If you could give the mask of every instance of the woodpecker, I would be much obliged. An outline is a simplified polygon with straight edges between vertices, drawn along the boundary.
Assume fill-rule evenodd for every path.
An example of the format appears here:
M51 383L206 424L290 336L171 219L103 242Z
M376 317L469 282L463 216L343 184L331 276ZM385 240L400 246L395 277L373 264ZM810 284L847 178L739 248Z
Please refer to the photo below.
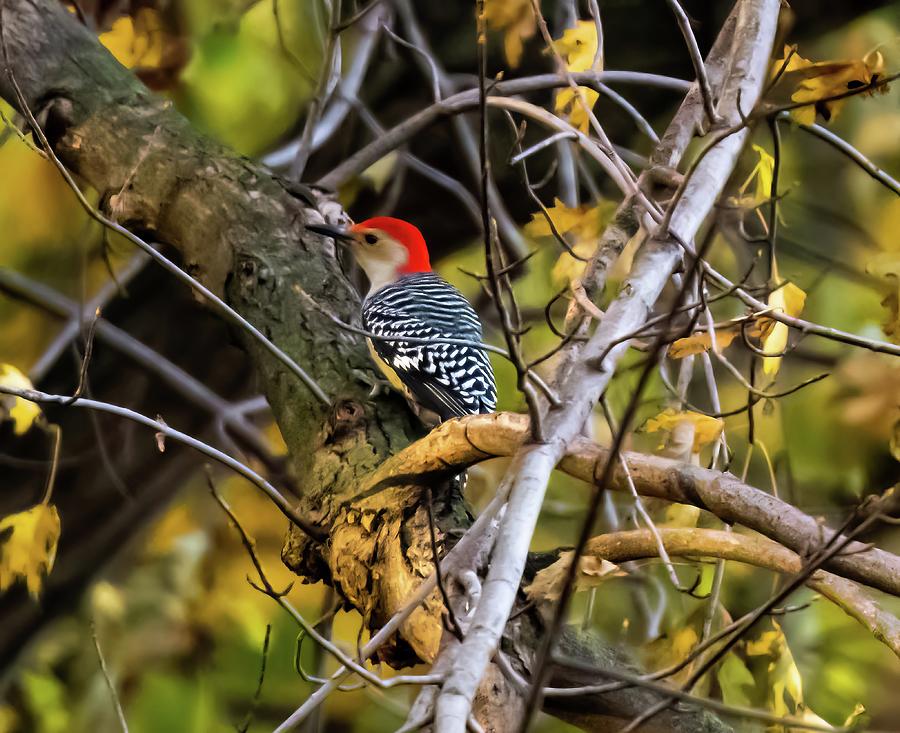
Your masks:
M350 248L369 280L370 288L362 306L362 319L365 328L372 336L367 339L372 358L391 385L403 393L423 421L433 423L464 415L493 412L496 402L495 379L487 353L476 345L482 342L482 326L473 308L456 288L432 271L427 245L420 230L411 223L392 217L373 217L343 230L330 227L308 225L307 229L331 237ZM415 338L416 342L404 342L403 337Z

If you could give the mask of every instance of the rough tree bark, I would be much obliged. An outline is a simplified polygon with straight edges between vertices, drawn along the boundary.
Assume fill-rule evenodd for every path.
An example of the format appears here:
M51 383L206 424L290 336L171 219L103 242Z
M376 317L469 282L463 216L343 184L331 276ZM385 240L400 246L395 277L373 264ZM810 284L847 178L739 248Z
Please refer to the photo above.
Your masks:
M285 559L311 579L325 579L337 585L377 625L407 591L410 579L429 573L431 565L423 506L416 507L416 492L387 493L366 503L366 514L378 515L377 522L352 523L342 505L365 474L420 433L400 400L392 395L369 401L368 388L355 374L373 368L362 340L339 329L327 314L358 324L359 298L342 274L329 241L306 235L302 224L322 217L314 207L265 170L194 131L169 103L155 96L112 58L90 33L57 3L17 1L3 7L2 27L13 72L28 105L37 114L61 160L99 193L102 209L114 219L177 250L186 269L234 307L301 365L332 398L331 408L324 408L284 367L243 333L235 332L251 357L289 449L294 476L303 477L301 511L316 524L349 528L349 535L338 531L328 543L307 545L299 536ZM3 97L16 105L16 97L4 67L0 89ZM369 586L370 572L385 578L374 593ZM427 656L428 640L416 643L418 656ZM310 298L323 305L321 310L310 305Z

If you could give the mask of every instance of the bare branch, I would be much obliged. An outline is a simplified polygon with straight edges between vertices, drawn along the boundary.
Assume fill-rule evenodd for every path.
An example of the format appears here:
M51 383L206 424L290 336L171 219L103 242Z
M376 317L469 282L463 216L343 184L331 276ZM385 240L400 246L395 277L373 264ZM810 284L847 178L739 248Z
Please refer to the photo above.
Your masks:
M514 477L510 502L502 521L499 537L475 615L458 657L465 662L454 664L436 701L435 732L463 731L477 686L498 644L514 601L550 473L582 428L589 413L608 383L627 344L608 349L608 344L642 324L680 258L680 247L663 232L664 240L647 243L635 259L631 276L589 342L583 348L582 362L570 366L560 394L564 407L546 415L547 443L523 446L514 457L507 474ZM772 46L779 7L775 0L743 0L740 4L729 82L722 100L727 121L738 120L737 99L739 92L746 102L755 102L763 83ZM681 240L691 240L731 173L746 136L746 130L726 138L700 163L671 218L671 227ZM595 358L604 352L609 352L598 363Z
M824 141L842 153L854 162L874 179L896 194L900 196L900 183L885 171L877 166L856 148L823 126L816 124L809 125L800 123L795 123L799 128ZM783 122L791 119L788 112L781 112L775 118L775 122Z
M73 177L56 155L45 133L33 114L16 80L9 58L2 17L5 0L0 3L0 45L5 68L19 106L39 138L44 149L88 215L110 230L120 235L140 248L165 269L213 304L222 316L248 333L301 380L318 400L325 405L330 405L331 401L318 384L292 359L248 321L212 291L168 259L155 248L126 228L105 216L92 206L78 186Z
M163 436L186 445L233 470L247 479L259 488L268 496L284 515L311 537L317 540L323 539L326 533L319 527L311 523L297 512L292 503L265 479L243 463L215 448L158 420L154 420L146 416L124 407L103 402L82 398L70 403L69 396L48 394L37 390L22 390L0 385L0 393L13 395L34 402L44 404L57 404L71 408L81 408L100 411L119 416L144 426Z
M123 733L129 733L127 721L117 692L114 684L111 678L100 644L95 625L92 621L91 626L91 633L101 671L109 691L120 727Z
M657 532L670 555L695 558L712 557L749 564L786 574L800 573L804 564L801 556L772 541L757 536L717 530L690 528L659 528ZM857 584L832 573L822 571L811 574L805 583L812 589L832 601L871 632L875 638L887 645L896 655L900 657L900 619L883 609L863 592ZM633 530L598 536L591 540L586 549L586 555L595 556L617 563L658 556L658 543L652 532L645 530Z
M743 482L732 474L683 463L669 458L631 452L624 452L635 487L642 496L698 506L730 524L736 523L759 532L801 555L835 533L820 522L788 503ZM359 489L366 494L414 476L431 477L457 473L472 465L490 458L515 455L529 435L527 416L510 413L497 413L447 421L423 438L381 464ZM854 553L832 558L826 567L831 572L900 597L900 556L856 542L847 549ZM573 440L559 464L559 470L592 484L608 458L609 450L584 437ZM625 492L629 491L623 471L612 475L609 489Z
M335 189L439 119L475 109L478 105L478 89L470 89L445 98L438 104L434 104L387 131L385 135L352 155L318 181L318 185L328 189ZM597 83L628 83L640 85L645 84L675 91L682 91L690 85L677 79L638 72L604 71L572 73L572 78L578 85L594 88ZM565 77L555 74L546 74L501 82L492 85L489 100L495 96L511 96L568 85Z
M712 90L702 55L690 24L689 18L677 0L666 0L673 12L688 49L695 72L705 111L710 125L714 125L719 122L720 117L716 114Z

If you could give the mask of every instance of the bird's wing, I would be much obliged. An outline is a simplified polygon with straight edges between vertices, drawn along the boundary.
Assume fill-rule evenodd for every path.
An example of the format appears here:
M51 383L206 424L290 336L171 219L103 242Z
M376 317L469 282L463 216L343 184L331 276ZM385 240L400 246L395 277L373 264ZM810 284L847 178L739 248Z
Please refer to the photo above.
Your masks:
M423 301L421 294L411 297L409 292L399 289L391 293L387 287L366 301L363 311L365 326L375 336L371 342L377 354L398 376L416 400L445 418L492 411L496 402L496 393L491 365L484 350L470 345L446 342L440 339L454 338L477 343L481 341L480 323L471 307L460 293L446 293L446 288ZM403 342L402 336L429 340L425 343Z

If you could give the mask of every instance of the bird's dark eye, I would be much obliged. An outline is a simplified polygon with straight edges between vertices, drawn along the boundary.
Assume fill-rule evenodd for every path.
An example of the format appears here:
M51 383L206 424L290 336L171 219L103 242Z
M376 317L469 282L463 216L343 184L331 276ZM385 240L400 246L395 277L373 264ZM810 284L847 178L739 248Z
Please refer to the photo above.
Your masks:
M364 240L367 244L372 245L376 244L378 242L378 238L375 234L369 233L364 236Z

